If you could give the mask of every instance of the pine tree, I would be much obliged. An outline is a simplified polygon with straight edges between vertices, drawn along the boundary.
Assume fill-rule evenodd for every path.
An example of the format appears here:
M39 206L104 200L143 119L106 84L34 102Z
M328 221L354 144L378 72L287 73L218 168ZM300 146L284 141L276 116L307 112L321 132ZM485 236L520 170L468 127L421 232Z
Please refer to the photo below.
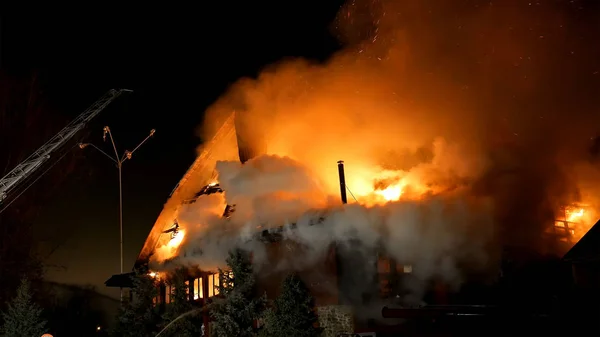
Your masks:
M281 294L274 302L273 308L268 311L265 318L265 325L261 333L263 336L276 337L283 336L306 337L311 337L320 336L322 329L315 327L318 320L314 310L314 300L304 282L296 274L291 274L283 281Z
M214 307L211 311L211 316L213 320L213 325L212 330L214 335L218 337L229 337L233 336L246 337L255 335L254 322L262 316L266 301L264 296L260 297L256 297L256 282L252 267L249 253L238 249L230 252L227 263L231 271L225 272L219 270L222 279L218 288L222 298L215 301Z
M42 309L32 301L32 296L30 287L30 283L25 277L21 282L17 290L17 295L12 301L8 303L8 308L7 312L2 314L4 320L3 333L7 336L22 337L40 336L45 333L46 321L42 319Z
M191 336L200 336L202 321L199 317L191 312L195 310L194 306L189 302L189 288L186 282L187 271L184 269L179 269L175 271L171 286L172 292L170 295L171 303L167 305L166 311L163 317L166 325L173 323L172 325L167 327L161 336L180 336L184 337ZM183 314L189 314L176 321L175 320Z
M139 270L133 278L133 283L134 287L132 291L134 299L123 304L119 311L116 325L111 334L115 336L140 337L154 336L158 332L159 328L162 324L162 320L158 306L154 305L154 300L158 295L158 290L156 280L143 270Z

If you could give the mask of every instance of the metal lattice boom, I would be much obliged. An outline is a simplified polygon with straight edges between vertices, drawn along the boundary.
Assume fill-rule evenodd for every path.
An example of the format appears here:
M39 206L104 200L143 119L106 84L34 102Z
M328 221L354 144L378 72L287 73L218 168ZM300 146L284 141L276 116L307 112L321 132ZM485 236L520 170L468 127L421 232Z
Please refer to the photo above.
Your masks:
M74 120L38 149L25 160L19 164L6 175L0 179L0 204L8 197L12 190L18 187L19 184L24 181L30 176L51 157L54 152L59 149L71 139L76 134L85 127L86 124L95 117L107 106L124 92L131 92L131 90L123 89L118 90L111 89Z

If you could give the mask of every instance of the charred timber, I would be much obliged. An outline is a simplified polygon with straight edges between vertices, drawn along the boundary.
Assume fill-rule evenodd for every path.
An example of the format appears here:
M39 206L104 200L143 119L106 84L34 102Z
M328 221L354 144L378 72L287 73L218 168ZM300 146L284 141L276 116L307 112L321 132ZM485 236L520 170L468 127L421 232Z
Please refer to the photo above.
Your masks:
M205 195L210 195L216 193L223 193L223 191L219 184L210 184L205 186L199 191L199 192L195 194L193 198L184 201L183 203L186 204L191 204L195 203L200 196Z
M296 223L290 223L290 224L273 228L265 229L257 233L254 238L259 241L268 243L279 242L284 240L284 232L296 230L298 226ZM322 224L325 219L325 216L321 216L308 223L308 226L313 226Z

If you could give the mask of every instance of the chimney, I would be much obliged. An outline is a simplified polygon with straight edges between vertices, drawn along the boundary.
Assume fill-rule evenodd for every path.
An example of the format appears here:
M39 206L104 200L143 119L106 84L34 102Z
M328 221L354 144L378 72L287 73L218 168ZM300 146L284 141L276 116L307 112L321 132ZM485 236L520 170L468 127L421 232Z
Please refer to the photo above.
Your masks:
M345 183L344 162L341 160L337 162L338 164L338 169L340 185L340 189L342 202L343 204L347 204L346 183Z

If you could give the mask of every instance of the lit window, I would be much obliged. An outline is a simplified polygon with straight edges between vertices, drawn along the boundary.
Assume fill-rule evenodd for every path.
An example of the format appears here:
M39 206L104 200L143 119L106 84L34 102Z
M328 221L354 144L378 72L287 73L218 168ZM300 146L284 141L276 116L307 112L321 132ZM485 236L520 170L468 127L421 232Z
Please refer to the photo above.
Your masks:
M170 285L166 285L165 298L165 303L169 304L171 301L172 287Z
M219 273L215 273L217 274L212 274L208 276L208 297L212 297L218 295L219 293L219 277L220 277Z
M214 291L215 289L214 279L214 275L209 275L208 278L208 297L211 297L215 295Z
M189 280L184 282L186 283L185 284L186 294L188 297L189 299L190 284Z
M227 280L227 281L231 281L233 278L233 271L226 271L224 274L224 279L226 276Z
M196 278L194 281L194 300L203 298L203 295L202 278Z
M221 275L219 283L220 281L220 283L224 288L229 286L229 284L233 282L233 271L226 271Z
M404 265L403 268L403 272L406 273L412 273L412 265Z

